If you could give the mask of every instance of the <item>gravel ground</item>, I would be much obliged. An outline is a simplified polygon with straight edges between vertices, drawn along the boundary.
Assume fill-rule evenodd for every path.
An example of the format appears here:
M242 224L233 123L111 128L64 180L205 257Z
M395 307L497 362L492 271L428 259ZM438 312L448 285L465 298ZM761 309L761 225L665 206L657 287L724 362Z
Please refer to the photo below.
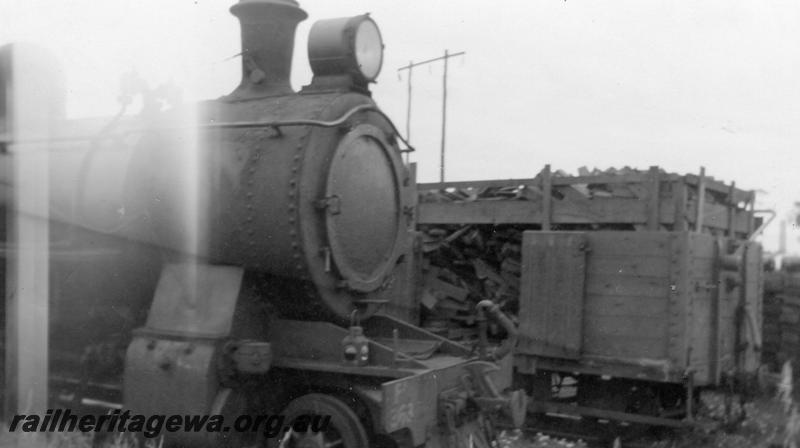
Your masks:
M616 447L660 448L800 448L800 420L794 402L787 413L787 404L775 398L761 397L744 406L746 417L738 424L725 424L725 411L723 395L708 393L702 396L703 405L699 411L695 427L681 430L663 432L658 438L651 436L630 440L617 441L606 445L589 444L581 440L557 438L541 434L524 434L518 431L505 431L501 437L500 448L581 448L599 446ZM736 405L733 412L740 411Z
M775 398L763 397L745 405L746 418L738 425L726 425L724 417L724 401L722 395L710 393L702 395L703 405L698 412L697 423L694 428L664 433L659 438L651 437L621 442L613 448L622 448L627 446L641 448L800 448L800 419L795 402L783 402ZM499 448L592 448L598 444L591 445L581 440L552 437L544 434L526 434L519 431L505 431L500 438ZM91 435L76 433L49 434L42 447L51 448L91 448ZM4 423L0 432L0 448L17 446L17 435L8 433ZM130 448L131 444L123 442L113 448Z

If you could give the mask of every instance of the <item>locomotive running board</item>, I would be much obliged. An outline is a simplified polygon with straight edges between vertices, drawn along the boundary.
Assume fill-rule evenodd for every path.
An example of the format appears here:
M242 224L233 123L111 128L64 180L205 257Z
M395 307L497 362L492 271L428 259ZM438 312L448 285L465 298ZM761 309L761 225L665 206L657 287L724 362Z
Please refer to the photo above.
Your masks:
M279 319L272 322L269 331L269 338L273 348L273 367L302 368L313 370L365 374L393 378L399 378L412 374L414 370L425 370L431 367L412 353L404 353L402 348L430 345L438 354L466 359L470 358L471 352L467 347L388 316L375 316L364 323L364 334L369 339L370 351L370 363L365 366L354 366L343 364L341 357L341 341L348 333L348 329L326 322L315 322Z
M369 364L360 366L344 363L342 353L342 341L349 333L348 329L326 322L277 319L270 323L268 339L273 350L272 374L293 376L292 370L302 370L305 374L320 373L320 381L328 387L346 387L357 392L361 398L370 401L380 412L381 430L388 434L407 429L415 446L423 444L430 435L431 422L439 421L440 415L448 415L448 436L469 436L473 430L482 428L478 421L456 419L464 413L463 400L471 396L479 406L479 412L506 412L516 424L522 425L525 415L525 397L521 391L502 395L497 391L504 391L510 386L512 356L507 356L497 363L479 360L469 348L399 320L385 316L372 316L362 327L369 342ZM424 346L435 346L437 350L421 359L414 353ZM359 385L355 378L371 377L381 381L379 386L373 381ZM436 431L445 430L437 425Z

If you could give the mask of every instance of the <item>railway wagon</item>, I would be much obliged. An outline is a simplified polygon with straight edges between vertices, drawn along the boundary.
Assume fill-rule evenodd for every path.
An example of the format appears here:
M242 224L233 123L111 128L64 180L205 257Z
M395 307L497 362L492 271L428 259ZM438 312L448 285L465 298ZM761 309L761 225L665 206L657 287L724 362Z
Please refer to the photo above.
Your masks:
M757 371L760 362L762 277L760 245L751 239L765 223L753 206L754 194L704 176L669 174L654 167L644 172L629 169L572 176L553 175L547 166L535 179L421 184L418 222L428 245L426 268L435 274L426 276L425 294L438 299L430 303L424 318L435 325L463 326L464 319L447 304L473 294L490 296L518 319L519 333L515 356L516 379L531 395L529 411L580 414L588 417L673 426L692 409L698 388L732 384Z
M309 49L315 79L298 93L288 83L295 25L306 15L292 0L241 0L232 10L242 21L242 82L229 96L200 104L196 122L187 123L171 112L151 117L157 129L138 128L126 144L131 156L108 177L119 180L114 189L84 189L122 197L108 202L123 222L100 227L78 222L86 246L96 232L110 238L109 245L145 243L149 253L132 255L128 263L147 272L124 279L148 284L135 297L153 293L152 306L135 305L137 329L110 349L120 361L108 371L123 374L124 405L143 413L236 413L324 410L334 416L334 430L322 437L290 433L289 446L420 446L462 446L470 439L487 447L493 411L502 409L519 421L524 400L509 391L508 346L493 352L486 341L486 331L520 342L513 357L519 382L533 398L530 410L564 411L562 397L572 401L568 411L589 416L661 423L691 406L694 388L716 384L736 372L749 372L758 346L759 296L750 288L759 280L750 263L759 246L747 241L759 228L752 194L703 176L678 176L657 170L564 177L546 170L534 179L415 186L412 170L401 161L397 130L372 100L368 87L380 68L380 35L366 16L322 22L312 30ZM187 127L199 133L197 182L208 195L205 213L189 222L207 224L191 248L184 247L189 200L176 176L187 166L174 151ZM232 440L195 434L173 434L168 443L191 445L273 445L275 440ZM500 331L486 330L485 313L501 316L488 298L516 317L522 332L505 323ZM411 243L416 223L424 235L422 264L416 267ZM113 285L87 295L101 303L109 293L119 298L125 286ZM456 244L481 244L486 251L451 257ZM67 174L103 170L79 158ZM602 340L630 334L651 334L650 345L621 336L619 344ZM652 329L636 300L655 303ZM634 314L611 311L603 323L604 299ZM456 338L475 334L478 352ZM505 253L503 263L469 261ZM422 289L414 289L417 268L424 271ZM62 288L65 301L82 299ZM436 334L444 320L447 337ZM354 52L355 40L368 45ZM417 326L418 304L425 308Z
M519 314L521 339L516 352L517 367L521 374L553 373L560 377L578 375L577 400L579 406L613 411L605 413L590 409L579 409L583 414L660 424L671 422L613 413L633 413L656 417L684 415L685 392L697 387L719 386L741 373L755 373L759 363L761 321L760 246L752 242L743 243L741 255L729 256L729 242L709 235L686 232L549 232L525 231L522 248L522 279ZM546 394L536 394L538 411L564 410Z

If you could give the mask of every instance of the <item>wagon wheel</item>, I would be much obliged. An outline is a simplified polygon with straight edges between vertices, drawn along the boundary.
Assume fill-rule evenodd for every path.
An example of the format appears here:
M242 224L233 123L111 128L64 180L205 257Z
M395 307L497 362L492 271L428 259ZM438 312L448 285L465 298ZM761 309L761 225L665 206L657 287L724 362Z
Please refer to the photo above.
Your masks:
M338 399L328 395L320 394L308 394L294 400L286 407L282 413L285 418L286 425L291 426L292 421L298 417L304 415L330 416L330 421L324 431L318 432L295 432L292 428L275 438L268 440L266 446L273 448L366 448L370 445L367 432L359 418L352 409Z

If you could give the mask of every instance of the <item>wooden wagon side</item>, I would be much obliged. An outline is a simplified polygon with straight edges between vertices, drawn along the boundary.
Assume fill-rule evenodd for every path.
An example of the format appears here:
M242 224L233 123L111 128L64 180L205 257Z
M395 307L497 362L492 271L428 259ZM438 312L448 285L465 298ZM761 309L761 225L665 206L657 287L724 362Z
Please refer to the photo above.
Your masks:
M756 216L754 192L736 188L735 184L726 184L706 176L702 168L699 175L667 173L655 166L645 171L634 170L578 176L555 175L547 165L535 178L419 184L420 200L417 219L420 224L531 224L547 230L577 225L616 226L626 225L628 230L694 230L745 239L758 229L761 222Z
M697 386L717 385L725 373L754 370L756 366L760 317L760 247L756 244L736 245L729 239L687 232L556 232L526 231L523 240L519 323L521 338L517 352L517 362L522 372L549 370L681 384L690 375Z

